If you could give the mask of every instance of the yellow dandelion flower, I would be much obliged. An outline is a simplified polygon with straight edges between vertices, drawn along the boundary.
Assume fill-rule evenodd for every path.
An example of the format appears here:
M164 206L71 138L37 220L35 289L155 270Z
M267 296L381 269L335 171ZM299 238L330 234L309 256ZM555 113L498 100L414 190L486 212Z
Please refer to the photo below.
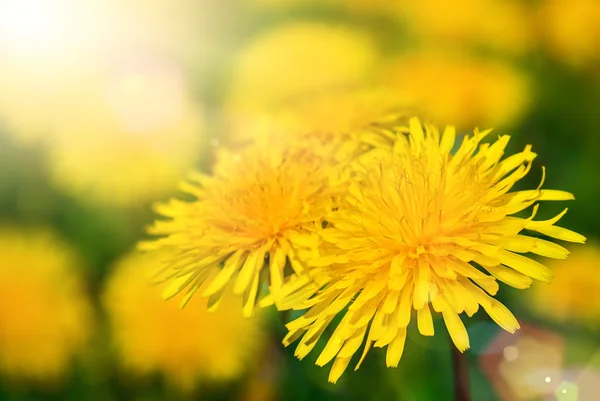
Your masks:
M356 88L350 89L328 90L324 92L298 98L258 115L253 115L251 119L235 122L231 128L231 143L268 143L279 142L291 145L311 143L315 143L315 151L325 155L334 153L338 160L347 159L366 147L390 144L394 136L389 127L406 123L406 110L409 103L403 100L393 91L381 88Z
M305 271L304 259L315 252L318 244L317 231L321 229L323 220L332 209L340 187L324 159L305 148L283 149L250 147L238 153L221 151L212 176L193 174L183 188L197 199L190 203L174 200L157 208L158 212L171 220L155 222L149 230L150 234L163 236L156 241L142 244L145 249L173 247L179 250L163 270L163 279L172 282L163 294L167 298L185 290L186 294L182 301L184 305L205 281L207 285L200 294L209 298L209 309L217 306L223 292L231 284L235 293L243 295L243 315L251 315L254 309L263 273L268 274L271 294L275 294L284 281L284 269L288 263L297 275ZM267 257L269 266L263 270Z
M329 88L359 84L367 78L375 67L378 59L378 50L369 36L361 31L342 26L313 22L296 22L276 27L267 31L251 41L236 59L230 85L232 89L228 103L228 113L233 116L253 113L305 94Z
M249 5L255 7L284 8L288 8L291 6L303 6L307 5L312 6L332 6L338 8L342 7L349 10L362 13L366 12L375 13L388 13L391 11L397 11L400 7L395 0L283 0L244 0Z
M177 66L168 61L151 57L145 58L132 55L132 61L116 68L110 73L102 74L87 86L82 88L78 104L74 105L67 119L63 118L58 127L50 148L50 173L56 186L67 193L82 197L91 202L122 206L135 205L148 200L154 200L174 190L179 176L194 166L201 148L202 140L202 123L197 108L192 102L182 75Z
M534 285L530 294L528 305L531 310L544 317L560 322L574 321L596 328L600 320L600 278L598 277L600 257L600 250L596 244L590 244L585 246L576 247L568 260L555 261L548 266L553 269L554 277L552 285Z
M86 298L81 280L76 270L76 261L72 253L50 233L45 231L22 231L3 227L0 231L0 342L0 373L15 379L30 380L52 384L68 373L73 359L84 347L91 331L92 310Z
M185 391L192 391L199 382L236 380L248 370L250 361L260 352L263 344L263 336L260 316L244 319L239 313L239 298L228 293L224 298L218 313L209 313L206 309L206 300L197 298L181 311L176 303L164 301L160 296L160 287L152 284L150 280L153 273L162 266L162 258L171 251L164 251L162 255L134 252L117 263L107 283L102 300L108 314L113 340L124 367L131 373L140 374L161 373L173 385Z
M545 0L540 2L539 13L541 32L552 52L563 60L575 66L582 67L586 65L596 65L599 59L598 48L600 48L600 3L594 0L577 0L573 1L559 0Z
M531 22L531 11L522 2L513 0L460 0L449 2L442 0L408 0L402 6L401 15L411 30L415 35L433 43L438 43L446 46L453 43L459 46L469 45L482 46L511 53L521 53L530 49L534 44L535 38ZM512 26L509 33L506 26Z
M20 60L9 57L3 58L0 79L0 121L3 131L12 135L19 140L27 144L47 140L49 135L55 133L58 122L71 107L77 95L77 86L82 85L86 78L86 74L81 66L69 65L65 63L44 63L44 68L39 68L40 60Z
M501 160L510 137L503 135L494 144L481 144L482 139L491 131L479 132L465 137L456 153L452 154L456 133L451 126L440 136L435 126L426 125L426 131L417 119L410 119L409 129L399 135L392 152L384 150L360 172L362 179L350 184L348 199L328 220L330 225L320 233L325 243L322 256L309 262L313 267L312 273L320 284L313 284L301 279L290 281L282 291L277 303L280 308L310 308L306 314L288 324L289 333L283 342L287 345L302 337L295 353L301 359L310 352L325 329L344 308L349 307L316 362L320 367L335 359L329 378L333 383L339 378L360 346L364 343L363 359L372 346L387 347L386 366L395 367L400 361L413 308L417 313L417 323L420 333L427 336L434 335L432 309L441 314L452 339L458 349L463 351L469 348L469 338L460 317L462 313L472 316L482 306L495 322L507 331L514 332L519 326L511 312L493 297L498 290L498 280L517 288L528 288L533 280L551 281L551 271L535 260L520 254L529 252L551 258L566 258L568 251L557 244L520 233L526 230L567 241L584 242L585 237L555 225L566 211L547 221L533 221L539 201L573 199L571 193L540 189L510 192L513 185L527 174L536 155L528 145L522 152ZM532 215L526 218L513 216L535 204ZM311 292L317 295L302 302Z
M452 122L459 127L486 126L509 124L517 119L527 107L529 96L529 89L525 78L517 71L508 66L488 60L480 60L465 56L434 51L424 51L408 54L390 63L382 78L384 82L396 89L405 97L413 101L416 107L433 120L445 123Z

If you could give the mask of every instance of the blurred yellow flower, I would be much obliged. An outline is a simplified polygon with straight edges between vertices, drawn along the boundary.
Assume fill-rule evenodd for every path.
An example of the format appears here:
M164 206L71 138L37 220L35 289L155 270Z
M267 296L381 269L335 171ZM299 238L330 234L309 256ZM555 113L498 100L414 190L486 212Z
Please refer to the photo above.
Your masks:
M528 86L524 78L519 72L497 62L475 59L454 54L446 54L442 52L426 51L418 53L408 54L391 63L383 77L383 81L399 91L408 99L412 100L417 107L421 108L423 113L434 121L445 123L453 122L459 127L500 125L509 124L519 117L527 105L529 97Z
M544 317L561 322L577 322L596 328L600 322L600 259L600 250L597 245L593 244L574 248L571 256L566 261L555 261L549 265L555 276L552 285L535 285L530 292L530 300L527 304L533 311Z
M539 7L540 26L546 41L552 52L562 60L575 66L595 65L600 59L600 54L598 50L600 46L600 2L593 0L542 0Z
M403 100L393 91L381 88L328 90L321 93L304 96L256 116L253 120L239 121L240 125L231 127L231 142L236 143L258 143L267 144L277 142L293 145L309 141L314 142L314 151L325 155L332 152L342 161L366 146L371 145L391 144L391 139L395 136L389 133L389 129L401 123L406 124L406 111L409 104Z
M405 20L413 36L424 39L428 42L439 44L443 46L454 45L461 47L467 45L482 46L486 48L496 49L511 53L521 52L529 50L534 45L534 38L531 12L523 2L516 0L457 0L450 2L443 0L410 0L403 2L401 14Z
M74 256L65 245L47 231L24 231L2 227L0 231L0 317L0 373L16 379L32 380L40 382L53 383L68 373L73 359L84 347L91 331L92 311L85 294Z
M46 63L42 69L34 60L15 60L11 58L3 59L0 77L0 128L3 132L7 132L26 144L30 144L37 141L49 141L51 135L55 133L57 123L62 119L72 117L69 112L73 103L78 86L85 82L85 74L82 66L69 65L58 63Z
M171 384L185 391L193 390L201 381L220 381L237 379L249 369L250 363L262 349L264 336L262 330L260 316L244 319L239 312L240 299L229 293L225 296L217 314L206 311L206 299L196 298L181 311L176 302L162 300L160 296L161 287L151 283L151 276L163 266L162 261L170 251L143 254L135 252L125 257L117 263L112 274L109 278L102 299L109 318L114 343L118 351L124 367L136 374L148 374L156 372L164 374Z
M549 282L552 277L551 271L538 262L520 254L529 252L552 258L565 258L569 254L566 249L552 242L520 234L525 229L558 239L575 242L585 242L584 236L554 225L566 211L547 221L533 221L540 201L573 199L571 193L540 189L510 192L512 186L527 174L536 155L529 147L501 161L509 136L500 136L494 144L480 143L490 131L478 132L464 138L457 152L451 155L455 140L455 130L449 126L441 136L434 126L424 126L415 118L410 120L409 128L397 138L392 152L385 150L360 172L362 179L351 183L346 201L328 220L329 224L320 234L325 242L321 256L307 263L313 267L310 272L319 284L290 281L280 292L276 305L280 308L309 309L305 315L289 323L285 346L302 337L295 353L301 359L311 351L328 325L348 306L347 310L316 362L320 367L335 359L329 378L333 382L338 380L361 345L365 343L363 354L357 368L372 346L387 347L386 363L389 368L397 366L401 358L413 309L417 311L417 322L420 333L427 336L435 334L430 306L441 315L456 347L462 352L469 348L469 337L459 314L466 313L470 317L482 306L498 325L512 333L520 326L509 310L493 297L499 289L497 279L519 289L530 287L533 279ZM531 217L521 218L512 216L534 205Z
M252 40L236 59L230 82L230 96L229 103L230 113L248 113L285 102L299 96L329 88L352 85L363 82L372 72L378 60L378 51L375 44L366 33L344 26L313 22L296 22L285 25L278 26L261 34Z
M400 7L399 3L395 0L248 0L244 1L250 6L272 7L287 8L291 6L300 6L304 5L317 6L326 6L343 7L343 8L358 12L363 12L384 13L396 10Z
M73 105L68 116L61 121L51 147L50 160L51 175L58 187L67 192L82 197L91 202L119 205L133 205L160 197L174 189L179 176L195 165L203 142L201 118L197 109L191 100L183 77L177 66L153 58L135 57L130 61L82 89L77 104Z

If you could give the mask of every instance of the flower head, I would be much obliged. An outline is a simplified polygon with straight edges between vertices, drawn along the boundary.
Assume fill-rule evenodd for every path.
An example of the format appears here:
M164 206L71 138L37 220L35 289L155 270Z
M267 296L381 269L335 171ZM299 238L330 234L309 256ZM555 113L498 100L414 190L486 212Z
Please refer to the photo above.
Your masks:
M253 6L268 8L289 8L295 6L304 6L308 4L312 6L341 8L358 13L388 14L398 10L401 6L395 0L282 0L244 0Z
M240 55L236 62L232 78L232 101L241 102L247 105L257 104L261 106L272 105L285 100L327 88L332 88L360 83L371 73L376 64L378 56L376 46L368 35L360 31L350 29L344 26L312 22L296 22L279 26L267 31L254 39Z
M420 111L435 121L445 123L452 122L461 129L471 126L505 124L515 121L528 106L529 90L527 81L519 71L506 65L489 60L467 57L459 53L427 50L415 53L407 54L390 63L382 77L383 81L391 87L396 88L400 94L411 100Z
M193 166L201 149L201 138L202 122L196 106L191 98L179 68L171 62L155 57L131 57L135 60L125 65L116 67L108 73L97 74L91 84L82 87L78 102L72 105L69 116L58 123L50 148L50 173L55 184L63 190L92 202L120 206L137 205L141 202L152 201L174 190L179 176Z
M577 67L591 67L597 65L599 58L597 49L600 45L600 4L593 0L576 0L572 1L558 0L543 0L538 9L540 26L542 29L543 39L548 46L550 51L562 61Z
M401 12L410 30L416 35L427 41L447 46L453 44L464 47L469 45L483 47L511 53L522 53L529 50L535 42L534 32L532 28L530 11L526 5L519 1L507 0L458 0L451 3L441 0L409 0L402 3ZM508 33L505 29L508 24L514 28Z
M47 231L25 231L3 228L0 232L0 342L0 373L13 378L46 382L55 382L67 373L74 357L83 349L89 336L92 311L84 293L83 284L76 270L76 259L69 249Z
M270 144L280 142L288 146L311 146L316 152L325 157L330 156L341 162L375 146L385 146L391 144L394 134L390 131L390 127L406 124L408 102L401 99L395 91L381 88L354 88L346 89L329 90L300 97L241 121L232 121L230 140L233 144L244 143Z
M318 284L296 280L283 289L278 302L279 308L310 308L306 314L286 325L290 332L284 341L286 345L302 337L295 353L300 359L309 353L327 326L348 306L347 310L316 362L321 366L336 358L329 379L335 383L364 342L363 359L372 346L387 347L386 362L389 367L397 366L403 352L407 329L415 309L420 333L429 336L434 334L432 311L440 313L455 345L462 351L469 349L469 337L460 316L464 312L470 317L482 306L495 322L512 333L520 326L510 311L493 297L498 290L498 280L520 289L529 287L533 279L549 282L552 277L550 270L524 253L530 253L553 258L564 258L569 254L566 249L550 241L525 235L522 231L527 230L565 241L583 242L586 238L555 224L565 212L547 221L534 221L539 201L573 199L571 194L561 191L540 189L510 192L513 185L527 174L536 155L528 146L521 152L501 160L510 137L501 135L494 144L480 143L490 131L478 132L464 138L456 153L451 153L455 140L454 128L448 127L441 137L435 127L427 125L425 132L418 119L411 119L409 129L399 133L392 151L385 150L365 161L358 180L351 183L347 199L329 219L329 226L320 233L325 243L322 256L310 262L313 276ZM532 216L522 218L513 215L534 205ZM301 302L312 291L316 295Z
M55 60L44 62L44 68L39 68L40 60L21 60L17 57L5 55L3 59L2 74L0 74L0 117L3 133L9 133L22 143L27 144L42 142L49 142L50 137L57 134L58 125L67 113L80 99L80 88L89 81L89 72L85 72L80 69L61 60Z
M596 244L590 243L585 246L579 246L574 249L572 255L566 260L553 261L550 265L554 273L554 279L552 285L535 285L529 293L529 300L527 304L531 310L544 317L560 322L576 322L596 328L600 320L600 277L598 276L600 259L600 250Z
M174 247L178 250L165 266L160 277L171 282L164 295L168 297L185 290L184 304L205 281L207 285L201 292L203 297L209 297L208 308L216 307L223 291L232 283L234 293L243 294L243 310L245 315L250 315L254 309L263 274L267 274L271 293L275 295L288 274L283 271L288 265L297 275L305 271L303 260L316 251L318 243L316 232L322 228L322 222L331 211L335 201L339 196L335 170L328 168L327 161L305 148L263 148L252 146L238 153L223 150L220 154L212 176L194 174L182 188L197 198L192 202L172 201L157 208L159 213L171 219L167 221L156 221L148 233L163 236L156 241L143 244L144 248ZM266 259L270 267L264 269Z
M135 374L163 373L172 384L184 390L192 390L199 380L218 381L236 379L246 372L249 366L249 361L259 353L262 343L261 318L257 316L251 319L243 318L239 313L239 298L229 293L224 297L219 313L209 313L206 309L206 299L194 299L183 311L171 302L165 302L160 296L160 288L151 284L150 277L155 270L161 267L162 256L151 253L143 254L135 252L118 262L109 280L103 296L104 305L110 319L113 339L124 366Z
M252 40L236 59L231 77L231 89L225 104L225 116L229 124L233 125L233 139L263 118L265 113L284 108L298 100L311 99L327 91L353 87L364 84L372 75L376 67L379 56L375 43L365 32L337 24L327 24L316 22L296 22L282 25L266 31Z

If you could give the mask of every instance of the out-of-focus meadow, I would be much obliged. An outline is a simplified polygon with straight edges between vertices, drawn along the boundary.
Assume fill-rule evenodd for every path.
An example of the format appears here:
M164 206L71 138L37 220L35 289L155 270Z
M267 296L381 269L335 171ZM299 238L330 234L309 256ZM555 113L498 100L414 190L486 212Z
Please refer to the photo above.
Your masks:
M369 116L400 100L408 111L440 124L455 124L461 133L478 126L513 135L512 150L531 144L539 155L526 184L536 187L546 166L546 187L566 190L576 195L562 224L589 237L588 244L573 248L570 258L549 265L556 274L552 285L537 283L523 294L504 286L499 295L522 323L522 329L511 336L482 317L466 322L473 346L467 353L471 371L471 389L474 401L519 400L594 401L600 399L600 265L600 183L600 3L596 0L160 0L149 2L138 0L0 0L0 400L21 401L46 400L237 400L241 401L368 400L452 400L452 379L448 335L423 338L410 328L405 353L398 369L385 369L382 352L373 351L359 372L349 372L335 385L327 383L328 370L315 366L313 355L301 363L280 343L285 333L283 318L268 308L251 320L242 318L236 298L225 299L217 314L208 312L199 296L180 312L177 301L163 302L143 271L157 261L134 250L153 217L152 204L176 194L179 181L192 169L209 170L215 151L259 135L265 124L285 136L288 130L343 130L360 126ZM549 216L559 205L541 210Z

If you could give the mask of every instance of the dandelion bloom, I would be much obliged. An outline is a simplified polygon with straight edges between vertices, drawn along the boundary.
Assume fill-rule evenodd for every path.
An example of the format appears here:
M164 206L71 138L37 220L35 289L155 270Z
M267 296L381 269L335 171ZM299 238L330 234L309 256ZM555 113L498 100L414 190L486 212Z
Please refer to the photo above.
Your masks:
M91 331L92 310L85 294L81 278L76 269L76 259L69 249L49 232L43 231L24 231L3 227L0 231L0 253L2 257L0 261L0 373L11 378L50 383L54 383L68 373L74 357L84 348Z
M462 47L471 45L511 53L522 53L531 49L535 42L531 21L531 10L520 1L508 0L458 0L451 3L443 0L407 0L402 3L400 12L412 35L430 42L446 46L450 43ZM509 33L505 28L508 24L513 28Z
M41 62L37 60L21 60L11 55L4 55L2 63L2 72L0 76L0 121L2 125L2 131L10 134L25 145L49 140L49 136L56 134L57 125L66 112L71 109L73 103L79 100L77 88L84 84L88 77L84 69L54 60L50 62L43 62L44 68L39 68Z
M329 8L333 7L346 9L353 12L360 13L387 14L394 11L398 12L399 6L395 0L282 0L244 0L249 5L254 7L273 8L289 8L294 6L299 7L305 6L316 7L314 6Z
M455 345L461 352L469 348L469 338L459 314L465 313L470 317L482 306L494 321L507 331L513 332L520 326L510 311L493 297L498 290L498 280L520 289L529 287L533 279L549 282L552 277L551 271L535 260L520 254L529 252L551 258L564 258L569 254L566 249L552 242L522 234L526 230L567 241L584 242L585 237L555 225L566 211L547 221L534 221L538 201L574 199L570 193L554 190L532 190L509 192L512 186L527 174L536 155L528 145L522 152L501 160L510 137L501 135L492 145L480 142L491 131L477 132L465 138L454 155L455 130L449 127L440 136L435 127L427 125L425 132L418 119L410 119L409 129L400 132L392 150L382 150L379 156L364 161L364 168L356 171L361 177L351 184L347 198L321 234L325 243L321 256L310 262L317 285L301 279L291 281L282 291L277 303L280 308L309 309L304 315L288 324L289 333L283 342L287 345L302 337L295 353L301 359L309 353L332 320L348 306L347 311L316 362L322 366L335 359L329 378L333 383L339 378L360 346L364 343L363 359L372 346L387 347L386 365L396 367L401 357L413 309L417 311L417 324L421 335L434 335L432 311L440 313ZM526 218L512 216L535 204L532 215ZM306 300L311 291L317 294Z
M231 144L282 142L291 146L305 146L310 142L315 151L324 156L332 156L342 162L373 146L389 145L394 135L389 133L390 127L406 124L406 111L410 103L401 99L395 91L381 88L360 88L328 90L300 97L265 112L256 115L255 118L244 122L243 126L231 127Z
M337 24L328 24L316 22L296 22L282 25L266 31L250 41L235 60L230 78L231 84L225 106L225 116L236 126L246 127L251 124L267 110L272 110L298 98L307 96L329 89L350 87L364 83L373 73L378 64L379 54L374 41L364 32Z
M279 26L265 32L251 41L237 59L232 76L232 95L245 97L252 102L258 101L275 102L330 87L350 85L362 82L376 65L378 54L375 44L367 34L341 25L334 25L315 22L296 22Z
M600 262L600 250L596 244L591 243L584 246L579 246L574 249L568 260L553 261L550 265L554 273L553 285L535 285L529 293L530 297L527 303L530 309L539 315L560 322L576 322L596 328L600 322L600 278L598 274L598 266Z
M91 202L116 206L130 206L157 199L174 190L179 176L194 166L202 147L202 121L197 106L190 97L189 89L178 66L171 61L154 56L133 54L130 60L124 61L111 70L98 73L81 89L78 103L73 105L67 117L61 119L50 148L50 173L55 184L62 190Z
M225 296L218 314L206 311L206 299L196 298L182 311L174 302L165 302L160 296L160 287L151 284L150 279L153 272L160 267L162 256L151 253L143 254L135 251L118 262L108 280L102 300L108 314L113 340L124 367L133 374L163 373L171 384L185 391L191 391L199 381L220 381L237 379L248 370L250 361L259 353L263 344L263 336L260 316L244 319L239 312L239 298L229 293Z
M552 53L561 60L576 67L595 67L600 59L598 52L600 45L600 4L594 0L545 0L540 3L538 11L542 37Z
M339 195L334 175L324 159L305 148L265 148L252 146L238 153L222 150L212 176L193 174L182 188L197 198L194 202L171 201L158 207L158 212L171 220L156 221L149 230L150 234L161 236L158 240L141 244L144 249L175 247L178 251L166 264L158 279L171 282L163 294L166 298L185 290L184 305L204 282L208 283L201 295L209 298L208 308L216 307L223 291L231 284L235 293L243 295L243 315L251 315L261 286L263 273L268 275L271 293L277 292L284 280L284 269L287 263L296 274L304 274L304 259L316 252L319 238L316 234L321 228L323 219L329 214ZM269 267L264 269L265 259L269 261Z
M413 101L414 105L433 120L445 123L451 122L460 128L484 125L508 124L518 119L527 108L530 95L527 81L519 71L506 65L489 60L475 58L458 53L428 50L404 55L390 63L382 75L382 82L397 90L402 96Z

